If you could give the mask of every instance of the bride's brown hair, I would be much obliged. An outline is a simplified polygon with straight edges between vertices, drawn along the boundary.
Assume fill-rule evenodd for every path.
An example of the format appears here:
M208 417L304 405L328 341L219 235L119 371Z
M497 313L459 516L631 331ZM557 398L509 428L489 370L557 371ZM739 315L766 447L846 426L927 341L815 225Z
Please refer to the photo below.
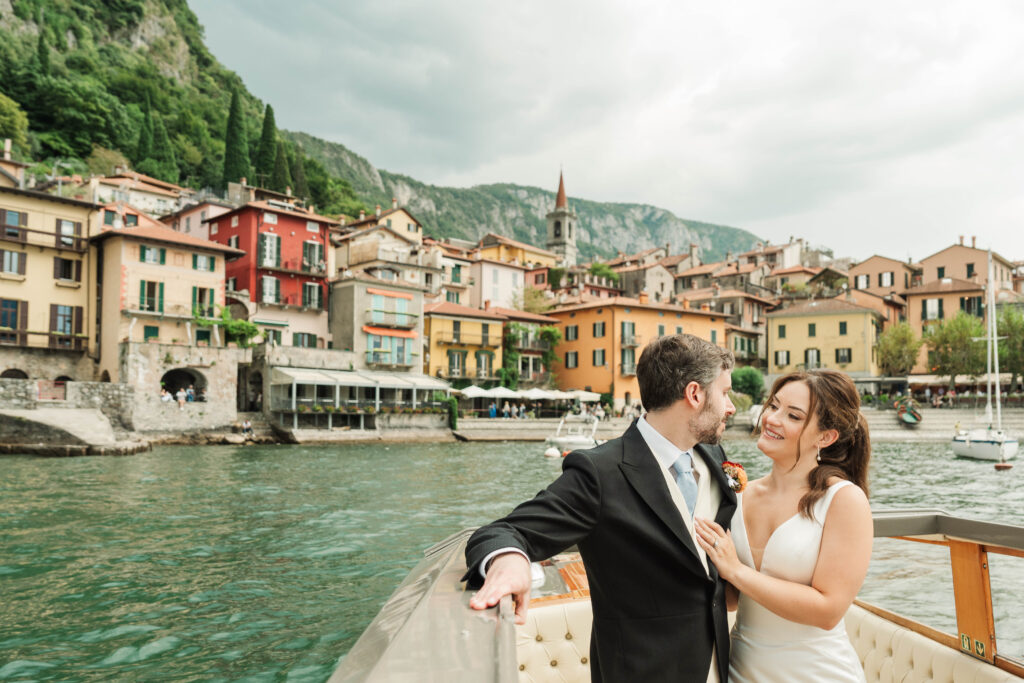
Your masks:
M799 501L799 512L810 519L813 505L825 495L830 477L837 477L851 481L868 494L867 477L871 451L868 425L860 410L860 398L855 386L848 376L838 371L822 369L791 373L776 380L764 405L769 405L782 387L794 382L803 382L808 386L810 398L807 415L815 415L820 430L836 429L839 436L834 443L820 450L820 461L808 476L809 490ZM803 456L797 447L797 462ZM808 457L816 457L818 453L811 453Z

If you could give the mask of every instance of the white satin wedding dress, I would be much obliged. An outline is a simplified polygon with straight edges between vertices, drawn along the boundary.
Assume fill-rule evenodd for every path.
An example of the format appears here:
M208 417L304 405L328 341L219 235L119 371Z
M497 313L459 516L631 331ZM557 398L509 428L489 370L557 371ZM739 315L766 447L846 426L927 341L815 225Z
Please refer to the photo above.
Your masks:
M847 636L843 621L831 630L796 623L780 617L741 593L736 620L731 636L729 683L778 683L864 682L865 678L858 658ZM817 561L825 517L836 491L852 482L843 481L833 484L813 508L814 522L798 513L779 526L768 539L762 557L760 573L809 586ZM739 561L755 569L743 518L742 493L730 526Z

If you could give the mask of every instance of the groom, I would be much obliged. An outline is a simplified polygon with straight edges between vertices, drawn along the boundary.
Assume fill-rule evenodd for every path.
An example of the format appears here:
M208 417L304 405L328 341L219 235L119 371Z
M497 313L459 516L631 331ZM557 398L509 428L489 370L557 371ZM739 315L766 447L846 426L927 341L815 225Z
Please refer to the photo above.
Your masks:
M590 450L574 452L564 458L562 475L535 498L518 506L506 517L480 529L469 539L466 554L470 587L482 585L469 604L477 610L496 605L505 594L514 596L517 622L524 623L529 601L530 560L543 560L577 543L586 569L592 600L591 676L594 682L726 681L729 645L724 585L694 540L693 517L712 518L727 529L737 502L722 469L725 453L717 445L728 417L736 411L729 397L733 354L696 337L684 334L657 338L645 348L636 369L641 399L646 411L622 436Z

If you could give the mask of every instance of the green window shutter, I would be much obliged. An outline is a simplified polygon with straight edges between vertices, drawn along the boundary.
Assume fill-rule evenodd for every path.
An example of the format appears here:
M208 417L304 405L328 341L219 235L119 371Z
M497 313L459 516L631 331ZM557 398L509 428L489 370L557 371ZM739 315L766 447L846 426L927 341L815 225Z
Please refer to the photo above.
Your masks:
M256 260L258 265L262 265L263 261L265 250L266 235L262 233L258 235L258 247Z
M208 297L208 307L213 311L215 304L215 288L211 288L207 291L209 292Z
M274 237L275 243L275 266L281 266L281 242L280 237L275 235Z
M215 272L216 268L216 258L217 257L213 256L208 257L209 269L210 272Z
M164 265L166 260L166 249L162 248L161 247L159 251L160 257L159 261L161 265Z
M194 253L192 255L192 269L194 270L198 269L198 255Z
M140 309L145 309L146 291L146 281L142 280L140 282L140 286L139 305Z
M276 303L281 303L281 284L279 279L275 278L274 281L275 295L274 293Z
M944 317L943 306L943 299L940 298L938 301L939 305L938 306L938 315L939 319L943 319Z
M308 306L309 303L308 298L308 289L304 284L302 288L302 306Z
M158 297L158 311L163 314L164 310L164 283L160 282L158 286L159 293Z
M198 301L198 288L194 286L192 288L192 311L194 312L196 308Z
M140 248L140 262L145 262L146 258L146 251L147 247L145 245L141 245Z

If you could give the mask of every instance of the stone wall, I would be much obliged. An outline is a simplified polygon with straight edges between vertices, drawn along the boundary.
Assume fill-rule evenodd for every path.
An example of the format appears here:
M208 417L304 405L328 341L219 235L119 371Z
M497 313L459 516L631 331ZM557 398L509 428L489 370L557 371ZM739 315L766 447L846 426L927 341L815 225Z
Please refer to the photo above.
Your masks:
M237 419L237 398L236 386L239 364L249 363L252 349L210 347L169 344L122 342L120 346L120 371L123 381L135 389L134 428L140 432L188 432L219 428L233 424ZM206 401L186 403L180 409L176 401L161 402L160 390L167 373L179 370L179 377L187 375L190 383L203 390Z
M62 376L70 377L73 381L90 382L99 379L95 374L96 365L86 352L45 348L19 347L6 347L0 348L0 373L9 370L19 370L25 373L29 379L39 379L54 380Z
M94 382L68 382L65 386L65 400L39 400L38 380L0 379L0 406L6 409L19 410L30 410L40 408L86 409L93 408L101 411L108 419L115 429L129 431L133 429L135 394L132 388L121 384Z

